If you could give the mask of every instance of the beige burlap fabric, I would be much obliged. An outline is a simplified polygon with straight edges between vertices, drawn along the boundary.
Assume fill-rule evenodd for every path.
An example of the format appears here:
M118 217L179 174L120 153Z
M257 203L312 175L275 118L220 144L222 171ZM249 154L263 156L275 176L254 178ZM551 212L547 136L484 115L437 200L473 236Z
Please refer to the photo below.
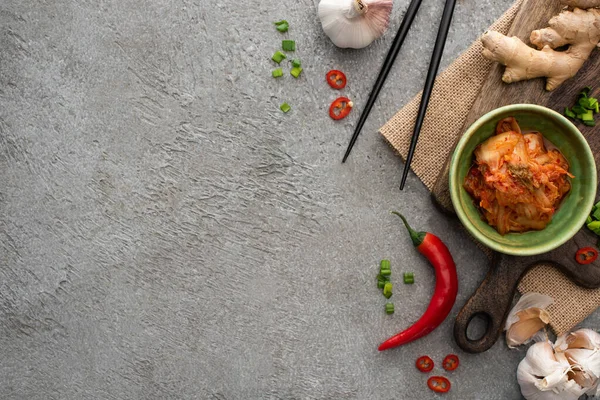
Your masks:
M439 174L459 135L469 112L490 70L492 64L481 55L482 45L478 39L437 78L433 92L412 163L412 169L427 187L432 190ZM600 290L588 290L577 287L558 271L550 266L539 266L528 272L519 285L519 291L523 293L533 291L547 294L554 298L555 302L548 310L551 316L551 327L558 335L567 332L597 308L600 304ZM380 132L404 159L408 149L421 96L420 92L381 128ZM488 29L506 34L511 26L522 0L516 0L509 10Z

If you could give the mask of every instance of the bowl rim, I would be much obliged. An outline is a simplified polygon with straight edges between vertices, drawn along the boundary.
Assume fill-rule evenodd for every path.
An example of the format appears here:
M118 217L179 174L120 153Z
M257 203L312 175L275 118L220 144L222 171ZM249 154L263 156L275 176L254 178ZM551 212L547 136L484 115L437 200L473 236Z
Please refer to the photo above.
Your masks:
M493 250L510 255L527 256L536 255L548 252L560 246L569 240L583 227L588 215L583 213L572 224L571 228L563 232L559 239L550 241L545 244L527 248L514 248L509 245L499 243L481 234L466 216L463 210L454 206L460 203L459 195L460 188L455 188L453 184L453 177L458 177L458 156L464 149L471 136L485 123L496 118L500 115L513 111L523 111L527 109L557 119L560 123L570 127L578 139L583 142L585 151L582 155L590 160L594 166L591 178L594 185L589 185L593 195L588 195L583 207L591 210L595 200L597 188L597 170L593 154L588 142L576 126L564 116L553 110L537 104L513 104L497 108L481 116L464 132L455 148L450 162L449 177L449 185L450 195L455 212L462 224L475 239Z

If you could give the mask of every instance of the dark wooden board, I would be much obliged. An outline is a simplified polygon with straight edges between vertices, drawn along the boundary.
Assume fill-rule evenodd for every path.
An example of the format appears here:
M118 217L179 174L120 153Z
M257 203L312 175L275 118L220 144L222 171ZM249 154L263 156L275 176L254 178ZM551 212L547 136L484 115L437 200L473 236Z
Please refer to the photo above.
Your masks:
M458 345L467 352L478 353L489 349L496 341L500 335L519 281L530 268L542 263L550 263L560 270L575 283L586 288L600 288L600 260L592 264L584 266L577 264L573 257L578 248L596 244L596 237L584 228L573 239L551 252L537 256L521 257L492 253L491 264L487 276L459 313L455 321L454 334ZM562 113L565 107L572 106L583 86L590 85L595 86L599 83L600 63L600 51L596 49L577 75L552 92L545 91L545 79L537 79L509 84L505 84L500 80L505 67L498 64L494 65L466 120L463 131L484 114L501 106L518 103L530 103L543 105ZM531 31L547 26L547 21L554 15L558 14L562 8L558 0L545 1L539 0L524 0L509 32L509 36L517 36L528 44ZM454 214L448 187L448 160L437 181L432 193L433 200L445 212ZM587 127L578 123L578 127L587 139L594 154L597 166L600 166L600 127ZM488 321L486 333L476 341L468 338L466 332L468 325L477 314ZM600 93L600 88L595 87L593 93L597 98Z

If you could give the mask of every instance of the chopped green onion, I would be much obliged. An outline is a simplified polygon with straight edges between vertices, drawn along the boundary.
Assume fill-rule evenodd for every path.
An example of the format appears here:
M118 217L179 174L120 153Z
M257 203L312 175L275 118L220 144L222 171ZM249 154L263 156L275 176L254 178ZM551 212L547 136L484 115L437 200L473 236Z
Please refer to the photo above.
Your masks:
M292 66L295 67L301 67L301 60L297 58L292 60Z
M291 69L290 73L294 78L298 78L302 72L304 70L300 67L295 67Z
M282 48L284 51L288 51L291 52L295 51L295 41L293 40L282 40Z
M394 312L394 304L392 303L386 303L385 306L385 310L387 314L393 314Z
M392 290L393 286L391 282L386 282L384 285L383 291L383 295L388 299L392 296Z
M272 60L279 64L282 61L287 58L285 54L279 51L276 51L272 57Z
M596 209L591 215L591 217L595 219L596 220L600 220L600 208L596 208Z
M586 220L586 225L591 223L592 221L593 223L593 220L589 215Z
M382 281L386 282L390 280L389 277L390 276L385 276L381 274L378 274L377 277L378 280L382 280Z
M291 109L291 107L288 103L284 102L280 107L281 111L283 111L285 113L289 112Z
M377 287L380 289L383 289L386 282L386 281L378 279L377 283Z
M568 117L572 118L576 118L576 114L568 108L565 108L564 114Z
M389 269L383 269L380 271L380 275L387 278L389 281L389 278L391 274L391 270Z
M598 99L588 96L591 91L591 87L586 87L578 94L577 104L570 109L566 107L564 112L565 116L575 119L579 119L584 124L588 126L595 126L594 113L598 113L600 110Z
M600 236L600 221L594 221L588 224L587 225L587 226L591 231Z
M380 261L380 275L384 276L385 277L389 277L391 274L391 264L389 260L385 259Z
M594 119L593 115L593 111L591 110L586 110L586 112L582 114L581 118L583 122L584 121L593 121Z
M405 284L413 284L414 282L414 273L410 272L405 272L403 275L403 279Z
M280 20L282 21L275 22L274 25L276 25L276 29L280 32L287 32L289 27L289 25L288 21L284 20Z
M273 78L283 77L283 70L280 68L273 70L272 73Z

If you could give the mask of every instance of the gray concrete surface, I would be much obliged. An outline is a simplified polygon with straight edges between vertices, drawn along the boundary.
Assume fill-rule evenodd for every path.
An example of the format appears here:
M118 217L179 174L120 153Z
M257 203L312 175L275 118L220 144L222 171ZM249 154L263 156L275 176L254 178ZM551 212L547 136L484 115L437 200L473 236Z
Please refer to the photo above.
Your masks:
M338 94L324 83L325 72L334 67L346 71L350 82L343 93L353 98L360 110L409 1L396 0L390 31L370 47L361 51L337 50L323 34L316 16L316 0L172 0L2 0L0 12L0 399L435 399L412 364L418 355L430 354L437 363L450 351L461 355L461 369L449 374L453 387L448 399L519 399L515 369L525 350L509 351L501 341L484 355L462 354L452 340L452 317L428 337L393 351L377 353L377 343L416 320L426 307L434 282L429 264L416 253L391 208L408 214L414 226L437 233L449 244L459 267L460 292L453 316L481 281L486 270L484 257L453 222L435 211L426 190L413 174L404 193L397 190L402 164L375 131L422 86L443 1L425 1L393 71L347 165L339 162L359 113L337 124L327 117L326 107ZM442 66L446 66L508 6L511 0L462 0L457 6ZM305 71L300 80L270 78L271 56L285 36L296 40ZM373 284L379 259L389 256L394 270L396 315L386 316L381 309L385 301ZM290 20L291 30L283 36L270 23L283 18ZM400 271L415 271L415 286L400 285ZM294 109L285 116L277 107L286 100ZM582 325L598 326L597 312Z

